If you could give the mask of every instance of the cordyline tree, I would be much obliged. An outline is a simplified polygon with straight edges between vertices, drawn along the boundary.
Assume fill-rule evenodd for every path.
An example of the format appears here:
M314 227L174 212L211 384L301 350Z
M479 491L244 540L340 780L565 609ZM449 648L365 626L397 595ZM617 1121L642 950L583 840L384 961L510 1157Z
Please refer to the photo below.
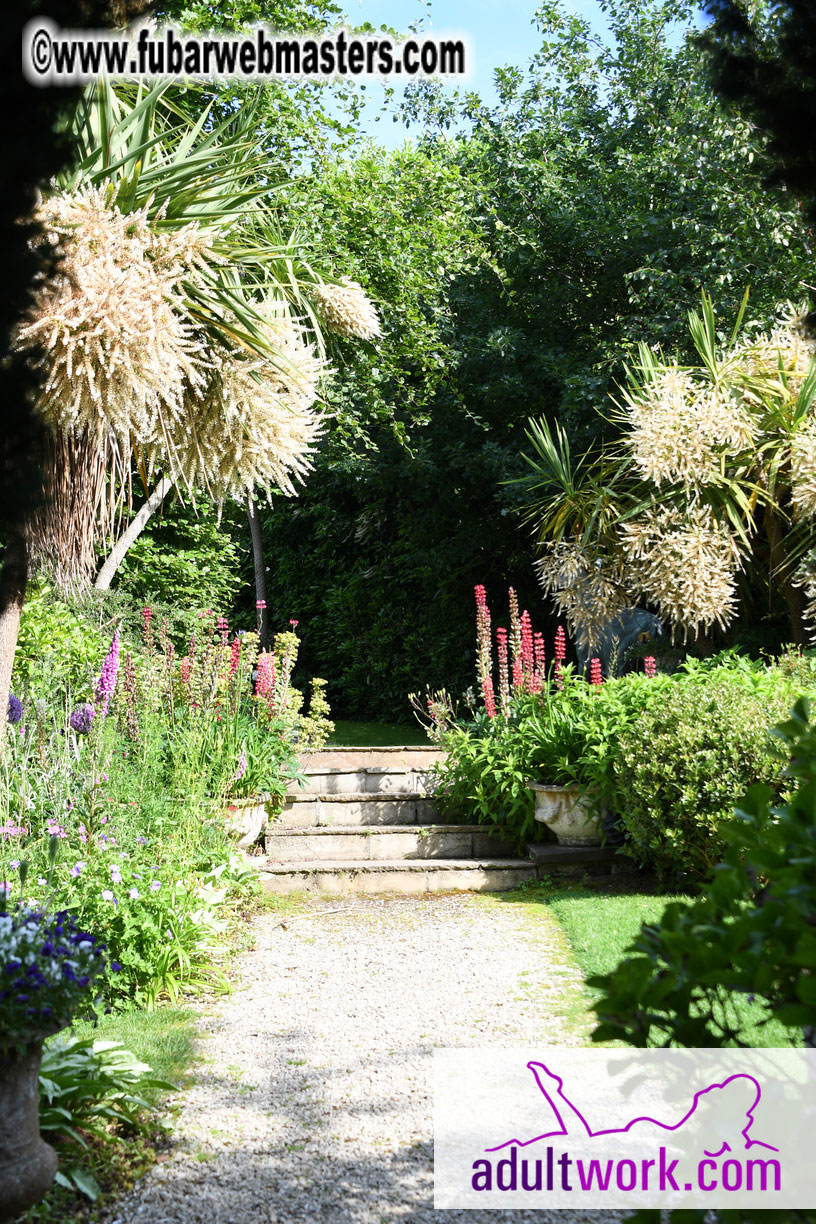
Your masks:
M37 410L48 430L44 458L49 498L29 533L32 556L46 563L62 588L87 586L93 579L100 545L110 550L95 583L106 589L126 550L171 487L246 500L252 520L255 490L278 488L291 495L306 472L321 425L317 396L326 371L320 323L368 340L380 334L377 314L358 284L325 282L298 254L294 242L282 242L270 220L268 199L281 179L280 168L254 142L254 108L250 102L227 121L211 126L203 93L201 115L194 125L163 85L150 89L100 82L84 94L74 117L75 167L37 207L36 219L62 253L57 271L42 282L16 336L16 346L43 375ZM129 523L126 514L136 472L144 489L145 502Z
M9 354L12 336L28 306L34 280L53 266L55 256L33 220L21 225L20 218L31 217L38 188L57 174L71 158L71 143L63 120L78 96L75 89L33 86L22 77L20 59L22 29L32 16L32 0L8 0L3 6L0 45L0 112L3 117L4 179L0 202L0 230L4 260L4 290L0 304L0 352L6 359L0 363L4 423L0 445L0 538L4 547L0 575L0 695L8 692L12 662L27 579L28 559L27 526L42 500L39 460L43 424L33 409L40 379L30 362ZM150 9L149 0L115 0L111 4L94 0L51 0L37 9L41 16L49 16L64 28L98 27L126 22Z
M642 600L655 608L668 626L686 636L729 625L737 615L739 588L776 592L785 602L792 641L804 644L807 622L816 620L816 436L814 342L800 317L791 310L766 332L742 328L747 294L729 340L719 341L711 301L704 293L701 312L689 313L690 330L700 364L684 366L641 344L638 363L630 369L618 413L622 434L618 443L573 463L565 433L543 421L533 422L528 434L536 453L527 482L536 496L526 510L541 543L540 579L580 644L591 649L606 621Z

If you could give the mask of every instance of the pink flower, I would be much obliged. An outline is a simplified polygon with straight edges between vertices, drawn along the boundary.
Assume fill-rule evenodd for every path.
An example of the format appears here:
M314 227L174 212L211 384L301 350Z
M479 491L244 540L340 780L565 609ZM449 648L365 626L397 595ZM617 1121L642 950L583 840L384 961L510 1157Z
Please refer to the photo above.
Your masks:
M555 637L555 661L562 665L566 657L566 646L565 633L563 627L559 624Z
M103 717L107 715L109 701L114 692L119 668L120 632L117 627L108 652L103 662L100 676L97 682L96 691L97 705L101 705L101 713Z
M484 701L485 711L490 718L495 718L496 714L496 709L492 678L486 675L482 681L482 690Z
M262 600L258 600L256 603L256 609L260 610L264 610L267 606L266 601Z
M289 623L294 628L292 629L296 628L299 622L297 619L290 619Z
M600 659L596 657L591 660L590 665L590 683L595 686L600 686L603 684L602 667Z
M656 660L653 656L648 656L644 658L644 671L646 676L650 677L654 677L657 671Z

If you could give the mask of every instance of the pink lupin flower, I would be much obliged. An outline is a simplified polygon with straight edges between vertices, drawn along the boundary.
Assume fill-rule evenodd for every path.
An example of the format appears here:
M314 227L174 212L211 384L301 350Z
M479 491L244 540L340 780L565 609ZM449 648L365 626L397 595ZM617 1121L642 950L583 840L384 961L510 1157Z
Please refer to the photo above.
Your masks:
M590 661L590 683L597 687L603 685L602 668L600 659L596 657Z
M653 656L646 656L644 659L644 672L647 677L654 677L657 671L656 660Z
M477 677L480 682L486 677L490 677L492 669L491 626L491 615L486 603L486 595L484 586L476 585L475 590L477 609L476 623L477 641Z
M485 676L482 681L482 692L484 701L485 711L490 718L496 718L496 709L495 698L492 680L490 676Z
M537 675L540 680L544 679L546 675L546 652L543 634L536 632L534 635L534 650L535 670Z
M149 606L143 608L142 612L143 632L143 640L148 654L152 654L154 650L154 640L152 624L153 614L152 610Z
M497 647L499 666L499 703L502 713L506 715L509 708L510 696L508 666L508 634L506 628L498 627L496 631Z
M524 689L529 693L536 691L532 685L535 671L534 642L530 613L525 609L521 614L520 622L521 634L521 654L520 659Z

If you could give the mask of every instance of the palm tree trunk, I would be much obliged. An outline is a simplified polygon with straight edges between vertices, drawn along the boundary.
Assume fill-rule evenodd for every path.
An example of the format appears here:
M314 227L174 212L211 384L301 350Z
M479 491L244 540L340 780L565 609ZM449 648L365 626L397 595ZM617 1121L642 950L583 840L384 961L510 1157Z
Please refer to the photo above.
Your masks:
M267 650L269 645L269 615L267 606L267 592L262 538L256 503L250 494L247 498L247 508L252 547L255 583L256 603L259 613L259 642L262 650Z
M768 543L771 574L775 578L786 604L790 624L791 640L795 646L804 646L808 643L805 622L805 595L801 588L794 585L791 565L785 550L783 526L780 516L774 506L765 506L763 524Z
M6 720L8 697L22 609L26 593L28 566L28 548L24 524L9 527L5 536L5 548L3 564L0 573L0 720Z
M129 524L125 532L120 536L98 573L93 587L99 591L105 591L109 589L113 578L128 550L141 533L150 518L160 506L173 485L171 478L164 475Z

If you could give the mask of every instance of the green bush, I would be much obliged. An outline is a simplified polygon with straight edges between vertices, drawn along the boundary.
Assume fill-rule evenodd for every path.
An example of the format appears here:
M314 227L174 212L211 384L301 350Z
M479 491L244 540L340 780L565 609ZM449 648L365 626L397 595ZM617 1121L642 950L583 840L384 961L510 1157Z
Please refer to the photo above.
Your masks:
M81 1037L68 1033L53 1037L44 1048L39 1082L40 1094L39 1127L49 1142L58 1144L61 1157L57 1183L65 1188L78 1191L94 1201L99 1195L99 1185L86 1167L89 1144L109 1145L121 1142L121 1132L135 1134L145 1129L144 1115L152 1106L144 1094L162 1090L172 1090L175 1085L155 1077L147 1064L141 1062L118 1042ZM69 1165L72 1156L81 1162L77 1165Z
M789 800L777 805L773 788L753 785L737 806L736 817L724 822L718 833L726 849L705 892L694 900L671 903L658 923L644 925L613 972L589 981L604 994L594 1006L600 1020L592 1038L597 1041L620 1040L635 1046L729 1047L747 1045L740 1021L740 1001L761 1001L766 1007L765 1019L803 1028L806 1045L816 1042L816 891L813 886L816 821L816 730L811 723L809 701L800 698L789 719L774 732L785 745L786 781L796 783Z
M660 692L673 681L668 677L636 675L610 680L598 688L565 669L560 688L551 682L540 694L514 694L507 717L490 718L482 709L468 722L454 721L441 733L440 742L448 755L435 772L436 798L441 809L448 818L492 826L520 850L533 834L543 836L545 831L534 823L534 799L528 783L534 780L560 785L579 784L607 796L611 786L612 759L621 727L646 705L660 705Z
M56 596L48 583L41 581L30 585L22 613L14 663L13 686L26 689L39 681L47 681L49 688L55 680L78 693L84 693L98 669L106 648L99 627L65 600Z
M654 869L665 882L705 879L725 849L719 826L729 817L739 796L753 783L764 783L778 793L782 784L782 765L774 749L768 726L786 715L808 677L787 675L779 666L768 667L733 657L711 665L689 664L656 691L655 697L621 724L609 756L612 804L628 835L627 850L643 867Z
M203 500L196 506L177 503L150 523L128 551L116 578L117 588L139 603L161 604L177 608L231 608L243 583L242 567L243 559L242 550L232 534L237 531L236 512L226 513L222 519L211 504Z
M530 770L528 746L520 735L518 725L510 725L502 719L491 720L482 712L471 725L454 724L445 733L440 743L448 755L435 770L433 783L436 803L444 816L457 822L487 825L511 844L521 848L535 829L533 795L529 787Z

